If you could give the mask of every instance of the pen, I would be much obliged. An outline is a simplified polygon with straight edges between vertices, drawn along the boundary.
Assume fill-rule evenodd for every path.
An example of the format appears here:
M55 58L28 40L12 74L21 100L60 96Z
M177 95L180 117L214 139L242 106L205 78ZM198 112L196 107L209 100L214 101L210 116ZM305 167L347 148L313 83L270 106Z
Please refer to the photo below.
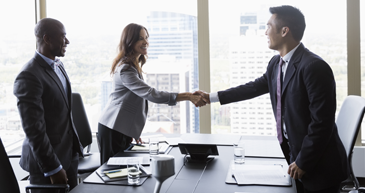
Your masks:
M123 170L121 169L119 169L117 170L105 171L102 173L107 174L113 173L120 172Z

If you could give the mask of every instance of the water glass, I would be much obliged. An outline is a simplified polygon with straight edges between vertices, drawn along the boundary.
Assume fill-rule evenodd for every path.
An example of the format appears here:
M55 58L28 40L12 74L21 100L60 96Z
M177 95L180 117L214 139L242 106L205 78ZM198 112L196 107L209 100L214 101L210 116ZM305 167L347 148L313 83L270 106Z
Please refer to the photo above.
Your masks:
M159 139L157 138L149 138L149 152L151 157L159 154Z
M131 184L138 184L140 180L140 175L139 164L139 160L135 158L131 158L127 160L128 176L128 183Z
M240 143L234 144L234 162L238 164L241 164L245 162L245 148L244 143L238 142Z

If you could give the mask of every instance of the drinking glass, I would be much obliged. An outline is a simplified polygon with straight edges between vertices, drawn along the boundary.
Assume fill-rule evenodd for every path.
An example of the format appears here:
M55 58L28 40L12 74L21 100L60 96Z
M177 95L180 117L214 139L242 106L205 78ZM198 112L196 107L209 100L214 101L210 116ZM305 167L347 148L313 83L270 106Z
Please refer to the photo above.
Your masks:
M135 158L132 158L127 160L128 176L128 183L131 184L138 184L140 179L139 161L139 160Z

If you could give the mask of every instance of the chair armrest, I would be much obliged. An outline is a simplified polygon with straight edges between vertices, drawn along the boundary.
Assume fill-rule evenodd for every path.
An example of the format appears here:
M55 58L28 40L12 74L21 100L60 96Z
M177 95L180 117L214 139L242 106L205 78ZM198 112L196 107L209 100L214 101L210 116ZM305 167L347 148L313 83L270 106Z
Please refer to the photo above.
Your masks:
M29 190L32 189L55 189L64 190L65 193L69 192L69 185L67 184L45 184L41 185L35 184L31 184L27 186L26 187L26 192L29 193Z

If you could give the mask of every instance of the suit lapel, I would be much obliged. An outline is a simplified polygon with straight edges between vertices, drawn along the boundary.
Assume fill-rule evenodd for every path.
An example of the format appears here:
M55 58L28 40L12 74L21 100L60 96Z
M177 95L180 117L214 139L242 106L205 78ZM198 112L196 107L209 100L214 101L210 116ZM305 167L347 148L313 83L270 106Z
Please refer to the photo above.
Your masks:
M277 59L276 59L271 62L274 62L274 67L272 71L272 76L270 77L273 77L271 81L272 87L274 91L275 103L276 105L277 98L277 94L276 96L277 90L277 80L278 72L280 57L281 56L277 55Z
M61 93L66 104L69 109L70 107L68 100L69 101L66 96L66 94L64 90L63 86L59 78L52 68L43 60L43 58L36 53L35 59L37 60L39 64L43 67L45 71L51 78L56 84ZM67 77L66 75L65 77ZM68 81L68 78L67 79Z
M304 48L303 44L301 44L294 53L288 65L285 76L283 83L282 90L282 95L284 94L289 83L296 71L297 67L297 65L300 61Z

